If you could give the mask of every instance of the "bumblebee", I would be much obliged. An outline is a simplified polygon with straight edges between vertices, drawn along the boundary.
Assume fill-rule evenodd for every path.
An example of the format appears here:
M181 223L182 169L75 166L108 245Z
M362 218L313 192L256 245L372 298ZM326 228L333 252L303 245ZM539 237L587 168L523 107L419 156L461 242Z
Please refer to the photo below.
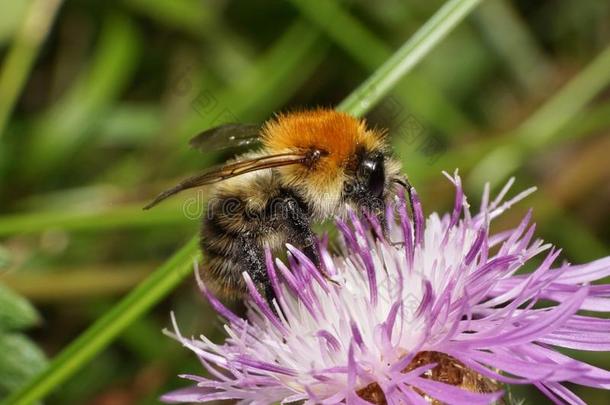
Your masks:
M367 127L366 123L345 113L329 109L315 109L277 115L261 125L228 124L205 131L189 141L191 146L204 152L220 147L252 145L257 142L261 145L258 150L240 155L233 160L187 179L157 196L145 209L183 190L210 185L207 212L202 222L200 245L204 256L203 279L216 293L227 298L242 298L247 290L242 273L247 272L261 293L270 301L274 296L267 274L264 253L266 247L276 250L283 248L288 242L300 249L320 269L320 259L315 236L311 228L312 222L344 214L350 206L359 212L366 212L376 215L385 230L385 202L396 186L401 184L410 193L411 187L402 172L400 163L392 157L383 131Z

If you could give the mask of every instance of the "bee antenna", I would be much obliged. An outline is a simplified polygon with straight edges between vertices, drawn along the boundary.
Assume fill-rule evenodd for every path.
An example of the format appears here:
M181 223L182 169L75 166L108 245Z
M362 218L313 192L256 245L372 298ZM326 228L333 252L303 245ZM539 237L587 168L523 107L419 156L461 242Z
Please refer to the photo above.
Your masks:
M156 196L155 199L144 207L143 206L143 210L148 210L153 207L160 203L160 202L181 191L187 188L184 182L183 182L172 188L165 191Z
M143 210L148 210L155 206L163 200L170 196L165 194L167 194L167 192L164 192L156 197L154 200L145 206L144 205Z

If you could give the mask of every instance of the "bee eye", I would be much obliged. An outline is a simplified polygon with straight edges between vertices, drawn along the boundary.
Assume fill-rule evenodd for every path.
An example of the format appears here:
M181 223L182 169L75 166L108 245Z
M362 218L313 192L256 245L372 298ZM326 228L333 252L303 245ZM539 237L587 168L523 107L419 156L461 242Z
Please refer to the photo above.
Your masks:
M379 197L383 194L385 179L385 175L384 160L382 154L373 158L366 158L361 162L359 170L359 179L372 195Z

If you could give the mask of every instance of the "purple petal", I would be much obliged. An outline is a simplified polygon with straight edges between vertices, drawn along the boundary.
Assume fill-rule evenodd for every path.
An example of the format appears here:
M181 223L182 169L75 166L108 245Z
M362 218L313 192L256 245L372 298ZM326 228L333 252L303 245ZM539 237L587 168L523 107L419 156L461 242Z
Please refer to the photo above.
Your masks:
M227 320L232 324L241 324L245 322L245 320L239 317L227 308L214 296L201 279L198 269L198 265L195 265L195 274L197 282L201 292L202 292L208 302L212 307L219 315Z
M471 247L465 257L464 260L465 265L470 265L475 258L479 251L482 245L487 232L486 228L481 227L477 232L477 236Z
M492 393L475 393L451 385L438 382L429 379L419 378L411 382L412 385L422 390L432 397L442 402L460 405L474 405L478 404L485 405L492 403L502 397L504 391L500 391Z
M253 300L256 305L265 316L278 330L284 334L288 333L285 327L281 322L280 319L273 313L271 309L263 298L258 291L248 273L244 272L242 275L246 283L250 296Z

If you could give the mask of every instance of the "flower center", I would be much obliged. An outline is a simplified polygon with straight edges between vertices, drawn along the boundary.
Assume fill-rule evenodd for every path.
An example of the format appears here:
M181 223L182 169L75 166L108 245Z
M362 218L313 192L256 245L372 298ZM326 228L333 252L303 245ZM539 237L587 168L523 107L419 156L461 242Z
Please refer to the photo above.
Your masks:
M501 388L500 384L494 380L483 376L467 367L457 359L444 353L432 351L423 351L418 353L404 371L407 372L430 363L436 363L435 367L422 375L422 377L447 384L459 387L470 392L485 393L489 393L497 391ZM386 405L387 401L383 392L377 383L372 383L356 392L363 399L377 405ZM419 389L415 388L413 389L430 403L434 405L440 405L441 402L432 398Z

